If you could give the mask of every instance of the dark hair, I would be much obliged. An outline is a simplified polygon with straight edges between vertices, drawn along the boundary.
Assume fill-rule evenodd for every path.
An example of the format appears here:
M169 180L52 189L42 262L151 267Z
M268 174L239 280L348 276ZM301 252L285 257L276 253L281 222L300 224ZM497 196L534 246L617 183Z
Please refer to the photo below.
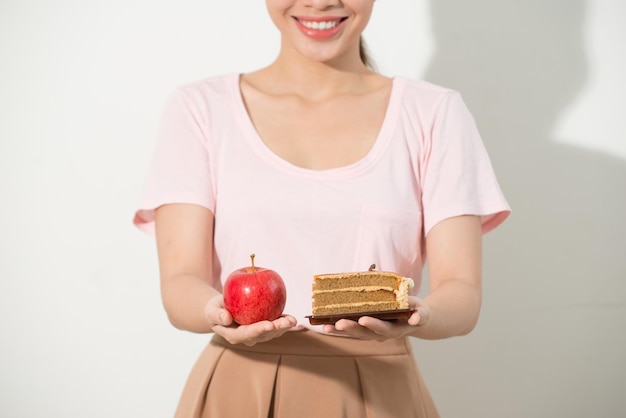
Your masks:
M374 71L377 71L375 64L372 59L369 53L367 46L363 37L361 36L359 44L359 53L361 60L365 66Z

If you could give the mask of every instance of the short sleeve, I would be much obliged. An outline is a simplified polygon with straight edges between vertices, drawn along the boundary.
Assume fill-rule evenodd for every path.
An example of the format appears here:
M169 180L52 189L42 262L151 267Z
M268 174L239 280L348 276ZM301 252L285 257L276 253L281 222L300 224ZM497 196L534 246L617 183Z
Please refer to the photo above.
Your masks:
M193 108L187 99L183 90L179 88L172 93L166 102L162 116L155 149L141 196L138 209L135 213L133 221L138 228L149 233L154 233L154 212L159 206L172 203L184 203L200 205L214 212L214 198L206 131Z
M424 231L426 235L438 223L445 219L462 215L476 215L481 217L483 234L490 231L502 223L509 216L510 208L499 186L490 160L473 117L458 92L449 91L442 100L435 115L431 132L426 144L422 163L422 202L424 217Z

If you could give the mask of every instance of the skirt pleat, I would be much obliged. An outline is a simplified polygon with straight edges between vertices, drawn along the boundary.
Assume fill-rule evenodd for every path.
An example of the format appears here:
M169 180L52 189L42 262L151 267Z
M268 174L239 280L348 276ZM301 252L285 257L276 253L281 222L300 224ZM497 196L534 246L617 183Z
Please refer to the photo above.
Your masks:
M438 418L439 416L414 359L408 339L392 340L381 342L356 340L351 338L327 336L311 331L292 331L274 340L251 347L229 344L222 337L215 335L194 366L182 393L175 418L413 418Z
M357 367L354 359L347 357L320 357L308 356L305 360L300 356L285 355L282 359L277 380L277 389L275 398L274 417L296 417L300 418L339 417L366 417L360 384L360 379Z
M273 397L272 389L275 384L280 355L246 352L231 350L226 350L214 371L212 381L208 388L205 408L201 417L234 417L267 418L269 413Z
M367 356L355 358L360 374L367 414L362 416L381 418L414 417L427 418L438 416L434 403L425 385L412 355L406 356L399 356Z

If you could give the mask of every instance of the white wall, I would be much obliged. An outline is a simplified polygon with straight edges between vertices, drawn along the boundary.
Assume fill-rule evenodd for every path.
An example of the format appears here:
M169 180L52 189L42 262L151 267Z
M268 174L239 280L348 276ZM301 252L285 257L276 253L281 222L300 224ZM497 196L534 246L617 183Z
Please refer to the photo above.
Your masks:
M251 70L272 60L278 39L260 1L218 2L183 0L178 2L129 0L108 2L8 0L0 4L0 234L0 417L169 417L187 373L207 337L175 331L168 325L159 301L153 240L133 229L130 221L151 150L162 101L175 84L218 73ZM499 0L451 1L380 0L366 37L382 72L423 78L461 90L478 121L502 185L515 212L503 227L486 237L485 302L480 325L471 336L445 341L415 343L417 357L445 418L614 417L626 415L626 368L622 353L626 352L626 244L626 149L624 117L626 29L621 25L626 9L622 0Z

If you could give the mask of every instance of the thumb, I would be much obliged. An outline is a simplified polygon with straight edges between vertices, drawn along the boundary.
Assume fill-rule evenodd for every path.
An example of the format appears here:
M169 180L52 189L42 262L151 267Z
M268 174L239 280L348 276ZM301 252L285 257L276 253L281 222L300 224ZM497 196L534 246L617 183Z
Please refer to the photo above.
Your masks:
M409 316L408 324L412 326L419 326L419 324L421 321L421 316L419 310L416 309L410 317Z
M232 315L223 307L223 297L221 294L215 296L209 300L205 307L204 315L208 322L213 325L219 325L226 326L230 325L233 321Z

